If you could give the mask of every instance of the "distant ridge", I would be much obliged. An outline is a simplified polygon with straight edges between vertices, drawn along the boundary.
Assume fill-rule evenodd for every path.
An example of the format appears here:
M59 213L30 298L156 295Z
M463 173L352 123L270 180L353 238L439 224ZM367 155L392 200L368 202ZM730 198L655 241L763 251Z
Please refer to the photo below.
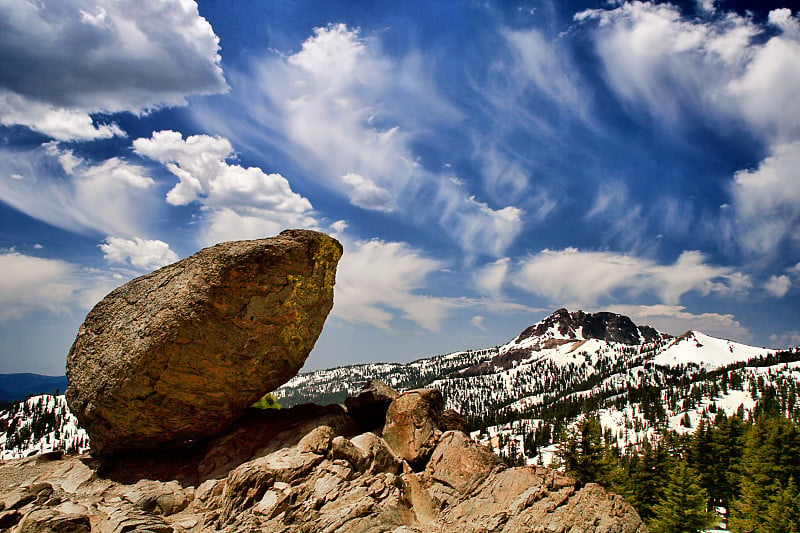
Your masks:
M29 396L46 393L51 394L57 390L63 393L67 386L67 379L65 375L59 376L49 376L30 373L15 373L11 374L0 374L0 404L8 404L22 400Z

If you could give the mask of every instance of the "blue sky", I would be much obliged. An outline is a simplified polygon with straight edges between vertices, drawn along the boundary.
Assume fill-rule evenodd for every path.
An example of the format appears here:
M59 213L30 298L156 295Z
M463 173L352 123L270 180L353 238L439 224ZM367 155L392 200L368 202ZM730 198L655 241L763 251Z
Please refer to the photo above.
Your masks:
M698 0L677 3L576 1L486 2L314 2L151 0L0 0L0 372L62 373L66 354L86 311L115 286L218 241L275 235L289 226L318 229L336 235L346 248L338 273L334 308L306 369L365 361L404 361L445 352L500 344L556 308L616 311L676 335L690 328L756 345L782 347L800 344L800 19L789 3Z

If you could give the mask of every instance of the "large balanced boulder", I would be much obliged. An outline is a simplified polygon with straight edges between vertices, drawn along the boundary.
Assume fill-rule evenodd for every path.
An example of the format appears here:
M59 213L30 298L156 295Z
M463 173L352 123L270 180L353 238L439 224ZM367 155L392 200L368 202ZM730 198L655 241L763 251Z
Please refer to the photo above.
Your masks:
M336 265L343 251L340 243L325 234L304 230L288 230L273 238L222 243L202 250L192 256L134 280L113 291L92 309L80 329L67 359L67 403L89 435L94 453L109 456L122 451L178 445L216 433L233 423L256 400L297 374L315 343L332 306Z

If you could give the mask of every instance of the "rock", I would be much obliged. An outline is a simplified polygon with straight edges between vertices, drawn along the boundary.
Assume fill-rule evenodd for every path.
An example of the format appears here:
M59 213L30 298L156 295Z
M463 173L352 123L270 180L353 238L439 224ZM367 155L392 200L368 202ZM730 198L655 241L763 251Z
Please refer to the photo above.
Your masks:
M399 473L402 467L401 459L397 456L394 453L383 439L372 433L368 432L353 438L351 442L354 446L360 450L365 459L363 463L363 470L369 473L388 472L395 474Z
M362 432L381 430L385 424L386 413L391 403L400 393L379 380L369 380L355 397L348 397L344 402L350 416L356 420Z
M14 533L82 533L91 531L90 521L88 516L76 514L64 514L54 509L44 508L34 510L26 515L20 522Z
M445 409L440 417L438 426L441 431L458 431L467 433L468 427L466 419L458 412L452 409Z
M393 451L417 470L421 470L434 448L440 433L438 425L443 409L443 399L441 393L435 389L423 389L406 392L398 396L391 404L386 414L386 423L382 432L383 438Z
M316 341L332 303L336 265L342 253L341 244L324 234L303 230L291 230L269 239L229 242L201 250L195 255L136 279L113 291L92 309L81 327L67 359L68 406L89 434L94 453L107 456L126 450L162 447L216 434L242 415L246 408L267 392L272 391L296 374Z
M458 431L447 431L436 437L437 395L426 390L404 395L411 408L402 410L407 416L388 416L395 426L388 434L430 435L419 442L435 443L429 458L420 460L417 472L393 452L382 436L369 432L354 436L338 434L349 419L341 406L323 408L306 406L273 418L255 419L253 441L266 437L269 442L252 443L238 460L243 462L225 475L195 483L146 479L131 481L106 477L98 467L106 460L75 455L44 462L29 458L0 463L0 500L18 508L0 511L2 527L25 531L51 531L44 526L71 515L84 530L88 519L92 532L105 533L190 531L194 532L339 533L393 532L398 533L440 533L453 530L462 533L514 533L526 531L557 533L647 533L644 525L629 503L591 483L582 487L574 480L549 468L529 467L506 468L494 454ZM247 439L246 425L240 425L233 441L219 435L215 448ZM269 423L281 427L268 433L263 429ZM187 457L187 464L203 457L202 453ZM411 424L410 430L399 427L400 423ZM215 470L213 476L219 476L224 470Z
M472 440L460 431L448 431L442 435L427 465L425 472L431 479L444 484L463 494L468 494L496 468L502 464L501 459L488 449Z
M148 513L166 516L182 511L190 502L193 498L193 494L183 489L176 480L165 483L145 479L138 482L122 496L136 507Z

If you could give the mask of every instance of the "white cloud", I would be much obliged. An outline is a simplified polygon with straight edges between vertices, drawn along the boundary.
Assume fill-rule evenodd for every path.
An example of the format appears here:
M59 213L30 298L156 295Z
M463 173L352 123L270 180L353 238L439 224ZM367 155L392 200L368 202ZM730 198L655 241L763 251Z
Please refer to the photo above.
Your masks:
M444 233L471 253L499 254L521 230L521 211L500 201L491 206L470 197L470 193L452 182L450 176L426 169L413 150L414 142L442 122L454 123L462 118L452 105L439 97L429 67L417 53L399 59L383 53L376 38L362 37L359 31L342 24L332 24L315 30L298 52L287 56L271 55L254 65L249 72L231 75L234 97L247 102L245 118L236 110L198 110L199 118L236 141L237 145L255 147L265 142L277 145L303 167L309 177L361 207L406 215L404 219L418 226L438 225Z
M59 108L50 104L29 100L0 88L0 123L7 126L16 125L23 125L58 140L86 140L107 138L126 135L116 124L101 124L95 125L90 114L72 109Z
M792 283L789 277L785 275L773 275L765 284L764 288L775 297L780 298L784 296L788 292L791 287Z
M510 258L502 258L493 262L478 270L475 276L476 284L480 291L496 298L500 297L509 272Z
M723 17L687 18L672 3L626 2L613 9L588 10L575 15L578 21L595 20L599 23L594 37L596 47L603 61L608 82L619 95L629 102L642 105L651 113L670 124L685 120L695 122L697 114L715 117L725 116L744 120L773 141L785 141L800 135L800 103L796 97L800 81L800 24L788 9L775 10L769 14L769 22L781 32L761 42L753 39L764 31L750 19L730 12ZM713 7L713 3L703 2L706 7Z
M153 133L151 137L136 139L133 144L136 153L161 162L180 181L167 193L166 201L173 205L186 205L196 201L207 211L207 226L203 232L205 244L226 240L263 237L275 234L288 227L315 227L316 222L311 215L312 205L307 199L293 192L288 181L279 174L267 174L257 167L244 167L225 161L233 156L233 148L227 139L205 135L189 136L184 140L180 132L166 130Z
M539 91L561 107L573 113L585 115L587 103L584 92L580 90L575 68L565 68L565 64L571 65L571 61L557 45L558 41L550 39L534 28L522 31L515 31L507 30L501 33L515 56L521 73L530 80Z
M129 236L147 233L146 225L160 209L159 201L152 193L154 180L145 174L145 169L118 158L112 158L97 164L82 159L52 143L24 151L0 150L0 200L32 217L71 231L109 235ZM15 174L23 179L14 178Z
M188 95L219 93L227 88L221 69L218 39L209 23L199 15L196 3L192 0L46 0L44 1L0 2L0 19L5 21L4 31L0 33L0 55L5 58L0 67L0 123L24 125L60 140L102 138L123 134L115 124L94 124L90 114L127 111L141 113L158 107L184 104Z
M397 207L391 193L387 190L379 186L369 179L354 173L348 173L340 177L341 181L350 187L348 194L352 204L365 209L388 212L394 211Z
M770 155L756 169L737 172L732 186L734 227L732 236L746 251L756 254L774 253L780 250L780 246L786 239L796 240L800 231L800 172L800 140L795 142L776 146Z
M168 244L160 240L147 240L137 237L130 239L108 236L105 241L100 247L107 262L112 263L132 266L140 270L150 271L177 261L179 256L171 250Z
M3 274L0 278L0 321L22 317L34 311L43 310L56 313L65 313L76 289L70 279L76 275L76 267L64 261L28 256L13 251L0 253L0 270Z
M483 331L487 331L487 330L483 323L484 323L485 317L480 315L474 315L470 321L470 322L473 326Z
M634 322L641 325L647 324L661 331L675 335L679 335L689 330L696 330L713 336L746 342L752 339L750 332L737 321L733 315L728 314L706 313L695 314L688 311L682 306L658 304L660 305L613 305L603 309L630 317Z
M581 251L574 248L568 248L560 251L546 250L522 260L513 277L513 282L522 289L544 297L557 304L583 307L596 305L603 302L649 295L657 297L662 303L672 305L678 304L682 296L690 292L697 292L703 295L711 293L730 293L742 291L750 285L749 278L726 267L708 265L702 253L695 251L684 251L673 265L661 265L649 259L609 252Z
M423 328L434 331L439 329L441 321L455 304L445 299L433 297L417 293L425 287L426 277L444 266L440 262L423 256L420 252L401 242L387 242L375 239L370 241L344 242L345 251L338 267L335 289L335 304L331 315L350 322L362 322L388 330L391 322L398 315L414 322Z

